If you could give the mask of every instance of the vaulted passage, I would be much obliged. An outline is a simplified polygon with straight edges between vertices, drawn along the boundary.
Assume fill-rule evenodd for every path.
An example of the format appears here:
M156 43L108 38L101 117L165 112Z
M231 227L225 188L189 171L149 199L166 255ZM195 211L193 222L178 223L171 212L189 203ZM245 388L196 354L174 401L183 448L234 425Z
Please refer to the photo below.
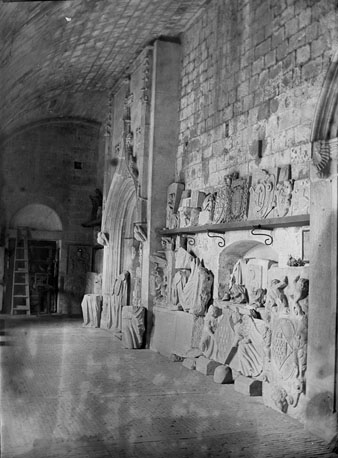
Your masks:
M0 313L12 334L2 347L6 371L2 387L8 422L5 430L7 453L58 455L58 441L89 456L102 453L129 456L155 453L154 446L164 447L164 437L171 439L164 453L210 456L232 451L232 456L283 456L275 430L290 437L290 453L313 457L322 449L318 437L337 450L338 352L337 308L338 168L338 10L335 0L74 0L60 1L1 1L0 7ZM52 402L37 403L42 422L25 411L27 426L18 445L13 438L21 426L12 418L34 388L30 381L36 382L35 404L41 395ZM48 355L56 363L42 374L39 367ZM22 374L18 344L27 358ZM245 451L250 439L255 450ZM308 439L317 445L310 452ZM155 406L146 406L146 395Z

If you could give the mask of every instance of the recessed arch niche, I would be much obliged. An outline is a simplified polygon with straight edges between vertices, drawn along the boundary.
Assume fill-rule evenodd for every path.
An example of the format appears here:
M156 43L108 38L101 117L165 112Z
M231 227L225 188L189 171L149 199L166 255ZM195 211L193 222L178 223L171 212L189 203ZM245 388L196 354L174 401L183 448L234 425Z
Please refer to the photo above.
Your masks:
M278 253L272 248L260 242L252 240L243 240L231 244L222 250L219 256L218 271L218 298L222 299L225 293L229 293L229 288L230 278L236 264L240 261L243 267L243 282L247 288L250 297L250 288L267 288L267 272L270 267L274 265L278 265Z
M123 270L132 268L135 263L133 259L134 242L133 235L133 229L136 216L136 195L134 183L132 179L119 176L114 179L110 188L106 202L106 208L105 215L101 229L109 234L109 246L104 248L103 279L103 293L108 294L112 293L114 281Z
M29 204L22 208L14 214L10 222L10 229L14 229L18 227L26 227L34 230L45 231L62 231L63 228L61 220L57 213L53 209L48 206L41 204Z

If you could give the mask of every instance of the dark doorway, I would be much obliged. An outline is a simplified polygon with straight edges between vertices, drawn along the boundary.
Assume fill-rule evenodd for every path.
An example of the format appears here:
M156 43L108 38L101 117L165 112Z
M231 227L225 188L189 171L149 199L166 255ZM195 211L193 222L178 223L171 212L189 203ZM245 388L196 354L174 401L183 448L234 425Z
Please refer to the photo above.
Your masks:
M29 252L29 269L30 291L30 298L31 314L49 314L57 312L57 296L58 274L58 250L55 241L38 241L30 240L28 244Z

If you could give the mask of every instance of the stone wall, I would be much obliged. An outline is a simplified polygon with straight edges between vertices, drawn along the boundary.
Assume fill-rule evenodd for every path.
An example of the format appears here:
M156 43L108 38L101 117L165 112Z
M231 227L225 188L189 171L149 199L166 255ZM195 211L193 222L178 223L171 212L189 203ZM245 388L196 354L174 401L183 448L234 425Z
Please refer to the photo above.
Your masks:
M222 184L225 172L239 171L241 175L252 174L258 167L263 168L292 163L292 179L308 177L311 127L323 79L337 42L337 32L334 27L337 14L333 1L246 1L233 2L229 1L211 1L205 13L198 18L182 38L183 56L180 116L180 134L177 161L176 180L185 182L188 189L204 189Z

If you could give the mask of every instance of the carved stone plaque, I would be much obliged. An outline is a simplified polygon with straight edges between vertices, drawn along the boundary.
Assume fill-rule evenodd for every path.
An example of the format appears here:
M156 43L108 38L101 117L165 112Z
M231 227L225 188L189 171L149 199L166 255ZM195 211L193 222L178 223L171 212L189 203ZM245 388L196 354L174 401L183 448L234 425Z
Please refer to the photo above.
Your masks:
M215 201L215 205L213 223L218 224L226 222L230 220L231 216L231 197L232 193L231 188L231 179L227 179L225 185L225 186L218 190Z
M249 188L249 178L239 178L232 181L231 189L232 193L231 194L231 212L230 221L239 221L247 218L247 213L248 208Z
M276 177L276 173L271 173L263 169L260 173L253 177L253 183L250 189L249 219L260 219L269 217L273 216L271 214L275 206L275 197Z

